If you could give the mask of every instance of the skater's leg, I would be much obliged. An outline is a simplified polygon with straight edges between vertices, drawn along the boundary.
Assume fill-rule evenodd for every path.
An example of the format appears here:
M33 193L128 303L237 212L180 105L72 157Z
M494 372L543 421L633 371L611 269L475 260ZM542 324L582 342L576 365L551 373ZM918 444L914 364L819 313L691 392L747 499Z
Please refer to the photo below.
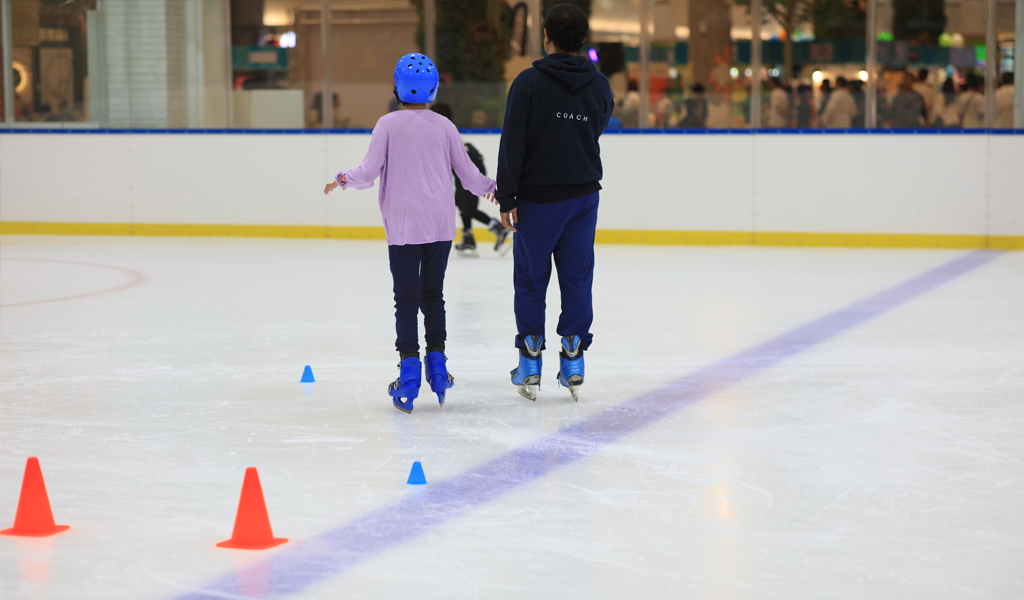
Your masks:
M592 292L594 268L594 244L599 202L599 194L595 193L562 202L573 209L573 214L566 225L553 251L561 298L561 312L557 328L558 336L581 336L580 350L588 349L592 341L591 327L593 320L593 305Z
M463 224L463 229L471 229L473 219L490 226L494 219L479 209L479 197L470 193L466 193L465 195L457 199L457 205L459 209Z
M545 312L545 299L551 272L551 257L555 246L561 236L568 214L562 203L540 204L521 202L518 208L516 241L513 245L514 259L515 312L518 332L515 345L520 349L519 366L511 372L512 381L519 389L519 393L530 400L536 400L541 381L542 361L541 352L544 348Z
M568 388L574 399L578 401L580 387L584 383L585 369L583 352L592 342L590 327L593 321L592 292L594 265L594 242L598 208L598 193L564 201L573 210L554 251L554 261L557 269L561 299L561 312L557 329L560 338L559 367L557 379L559 385Z
M456 196L456 204L458 208L463 226L463 230L471 230L474 216L477 211L478 201L478 197L470 194L460 194Z
M471 231L472 227L474 214L460 210L460 217L462 221L463 227L463 231Z
M493 225L496 220L488 215L488 214L477 208L475 208L472 214L473 218L489 227Z
M446 268L451 251L451 241L424 244L420 271L421 293L420 307L424 315L426 350L424 361L426 378L428 384L437 395L439 403L443 405L445 401L446 391L454 385L454 379L447 371L445 351L446 331L446 320L443 295L443 287Z
M446 319L443 294L444 279L449 257L451 252L451 241L422 244L422 259L419 276L420 284L419 307L424 315L425 339L427 347L437 346L444 347L446 338Z
M479 220L488 224L488 228L495 236L495 240L494 251L501 251L502 248L511 232L498 220L491 218L488 222L489 217L481 211L477 211ZM507 248L502 254L507 253Z
M470 193L456 195L456 204L459 210L460 216L462 223L462 239L454 248L464 255L475 256L476 242L472 230L473 217L476 206L477 197L470 194Z
M560 236L561 224L550 216L557 204L535 204L522 201L518 208L517 240L513 247L514 261L514 309L517 327L516 346L523 350L525 337L532 335L544 335L545 321L546 294L551 272L551 257L554 247Z
M420 245L404 245L400 246L389 246L389 258L394 285L396 328L397 335L396 348L400 354L399 377L387 387L395 407L407 413L413 411L413 401L418 395L421 378L421 366L417 328L418 311L420 300L420 265L421 249Z
M395 300L396 338L396 350L403 355L416 354L419 350L417 317L420 304L420 274L421 250L420 245L401 245L399 246L388 246L390 266L393 277L393 287Z

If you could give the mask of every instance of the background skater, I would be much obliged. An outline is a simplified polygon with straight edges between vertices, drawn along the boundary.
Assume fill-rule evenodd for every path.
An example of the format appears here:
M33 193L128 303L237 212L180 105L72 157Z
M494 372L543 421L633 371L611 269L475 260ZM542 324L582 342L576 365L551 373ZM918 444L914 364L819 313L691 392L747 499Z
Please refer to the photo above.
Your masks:
M461 242L455 246L456 250L467 256L477 256L475 236L472 231L472 223L474 219L486 225L496 237L494 250L503 254L508 251L503 247L507 238L511 232L502 226L501 222L491 217L479 209L479 196L464 188L457 174L455 174L455 203L458 208L463 225L462 234L463 238ZM468 156L480 173L486 175L486 171L482 154L470 143L464 142ZM451 120L452 112L449 105L442 103L438 103L431 106L431 110Z
M568 387L575 400L584 379L583 353L592 343L590 328L593 320L592 291L594 264L594 243L602 169L598 139L607 126L615 103L608 82L588 58L579 54L589 30L588 18L580 8L566 3L553 7L544 21L544 43L547 56L519 74L509 91L499 153L497 197L505 226L517 233L513 246L515 299L514 303L517 328L516 344L520 352L519 366L512 371L512 381L524 396L534 401L540 384L545 331L545 296L551 273L552 256L557 269L562 308L557 330L561 338L559 385Z

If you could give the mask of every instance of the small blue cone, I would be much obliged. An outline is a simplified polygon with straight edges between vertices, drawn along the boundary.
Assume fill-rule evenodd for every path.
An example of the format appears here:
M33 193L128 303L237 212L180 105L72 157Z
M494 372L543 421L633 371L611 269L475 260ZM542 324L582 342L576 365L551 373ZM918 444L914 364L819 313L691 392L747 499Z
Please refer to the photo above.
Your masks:
M420 461L414 461L407 483L415 485L421 485L427 483L423 469Z
M306 365L303 372L301 380L302 383L314 383L315 381L310 365Z

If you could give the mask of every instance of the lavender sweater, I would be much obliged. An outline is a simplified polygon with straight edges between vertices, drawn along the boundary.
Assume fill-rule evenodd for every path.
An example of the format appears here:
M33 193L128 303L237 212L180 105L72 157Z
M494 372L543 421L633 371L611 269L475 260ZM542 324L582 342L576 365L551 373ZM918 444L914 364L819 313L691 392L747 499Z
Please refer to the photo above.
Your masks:
M358 168L338 173L335 179L340 186L368 190L380 176L379 201L388 245L424 244L455 239L456 221L452 169L458 175L464 187L475 194L482 195L495 192L495 181L482 175L471 161L455 126L445 117L428 110L400 110L381 117L374 128L366 156ZM347 177L347 184L341 182L340 175Z

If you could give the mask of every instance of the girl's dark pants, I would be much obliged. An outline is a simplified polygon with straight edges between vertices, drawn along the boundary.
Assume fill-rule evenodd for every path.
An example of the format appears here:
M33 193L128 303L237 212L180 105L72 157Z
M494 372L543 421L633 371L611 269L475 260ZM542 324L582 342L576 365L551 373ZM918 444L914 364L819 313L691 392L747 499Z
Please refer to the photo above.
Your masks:
M396 348L401 354L419 352L417 318L420 310L424 316L426 346L444 346L446 338L446 323L443 294L444 277L451 248L451 241L423 244L413 244L388 247L390 264L394 285L396 328L397 335Z

